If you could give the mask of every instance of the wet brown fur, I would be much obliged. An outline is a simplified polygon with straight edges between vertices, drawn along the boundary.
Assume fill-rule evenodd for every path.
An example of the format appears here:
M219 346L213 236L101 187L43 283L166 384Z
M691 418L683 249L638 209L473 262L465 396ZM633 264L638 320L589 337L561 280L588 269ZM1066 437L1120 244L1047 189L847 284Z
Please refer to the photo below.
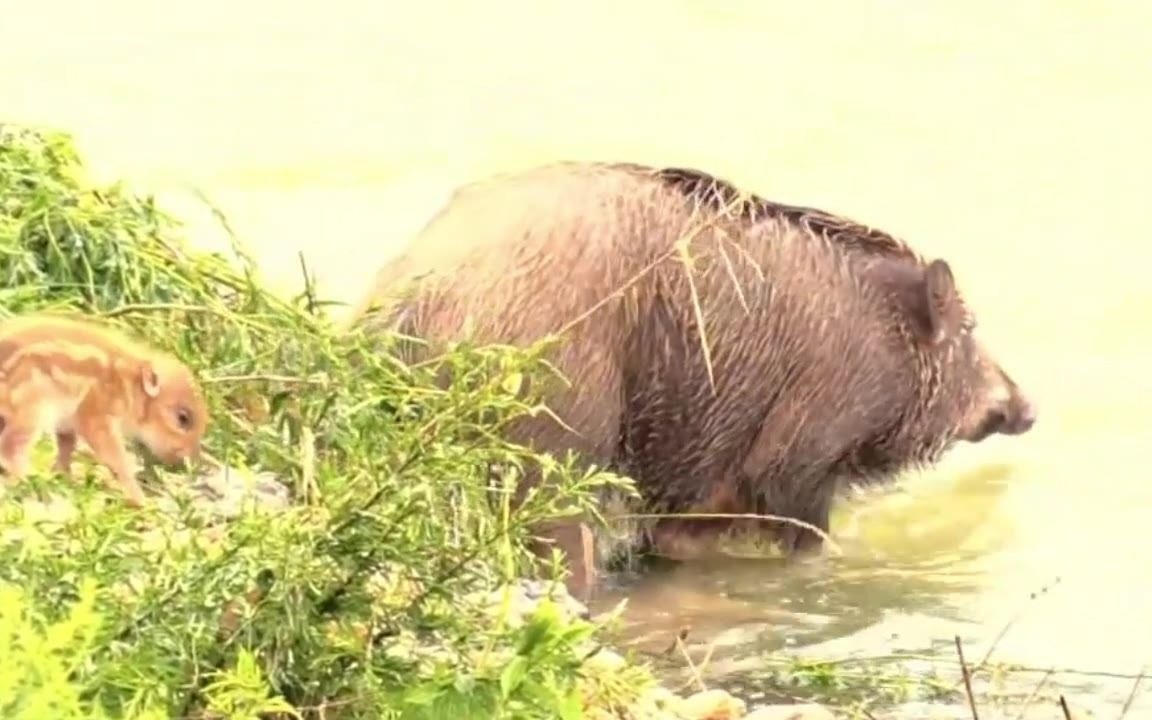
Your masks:
M647 512L769 513L794 517L827 531L831 501L841 484L877 482L909 468L934 462L958 439L980 440L990 432L1023 432L1032 423L1034 409L971 333L975 325L943 261L928 262L891 235L819 210L769 202L695 170L649 168L635 164L561 163L462 187L403 254L380 270L371 293L353 315L433 341L459 337L521 345L563 329L567 338L553 360L572 384L548 403L578 435L543 417L523 421L513 436L548 451L572 450L635 478ZM820 544L816 535L777 524L780 539L790 551ZM657 533L720 528L730 524L669 520L657 524ZM417 280L415 295L402 295L408 280ZM675 247L687 237L687 260Z

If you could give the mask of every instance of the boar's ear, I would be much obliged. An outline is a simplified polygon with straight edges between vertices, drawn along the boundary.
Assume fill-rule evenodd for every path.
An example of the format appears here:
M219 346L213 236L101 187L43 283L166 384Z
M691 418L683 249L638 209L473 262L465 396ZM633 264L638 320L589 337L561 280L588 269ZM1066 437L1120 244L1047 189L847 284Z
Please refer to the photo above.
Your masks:
M962 328L963 312L952 272L946 261L938 258L929 264L925 272L925 289L926 295L929 341L934 344L957 335Z
M156 398L160 390L160 378L154 366L150 363L144 363L141 367L141 373L140 378L142 388L147 396L151 398Z

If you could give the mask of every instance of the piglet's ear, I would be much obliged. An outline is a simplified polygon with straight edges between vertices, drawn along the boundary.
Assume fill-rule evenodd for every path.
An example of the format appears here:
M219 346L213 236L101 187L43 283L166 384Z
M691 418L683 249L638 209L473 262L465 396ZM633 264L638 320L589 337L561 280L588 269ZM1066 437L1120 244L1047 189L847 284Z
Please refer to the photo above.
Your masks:
M140 377L142 388L146 395L151 398L155 398L159 395L160 389L160 378L154 366L150 363L145 363L141 368L141 375Z
M925 272L925 288L928 324L928 338L931 343L936 344L954 337L961 332L963 320L963 309L957 291L953 274L947 262L938 258L929 264Z

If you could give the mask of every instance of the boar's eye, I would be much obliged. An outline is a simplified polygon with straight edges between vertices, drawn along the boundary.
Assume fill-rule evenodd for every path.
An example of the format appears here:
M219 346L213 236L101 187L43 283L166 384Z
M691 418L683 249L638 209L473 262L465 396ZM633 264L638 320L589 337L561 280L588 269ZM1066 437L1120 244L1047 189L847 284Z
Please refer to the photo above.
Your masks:
M193 421L193 415L191 411L185 407L181 407L176 409L176 419L178 424L182 430L187 430L191 429Z

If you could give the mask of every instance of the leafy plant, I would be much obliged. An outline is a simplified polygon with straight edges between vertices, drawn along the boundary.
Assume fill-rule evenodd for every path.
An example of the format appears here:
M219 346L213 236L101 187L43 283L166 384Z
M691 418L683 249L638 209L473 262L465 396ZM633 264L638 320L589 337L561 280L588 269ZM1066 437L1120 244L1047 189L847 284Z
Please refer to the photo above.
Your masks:
M0 704L5 718L304 717L328 718L431 717L537 718L580 717L582 666L595 625L567 622L547 604L523 626L471 600L534 570L526 545L532 523L592 508L596 493L625 481L603 471L578 469L573 460L539 456L504 439L500 430L515 417L542 410L537 397L515 393L522 380L545 373L545 344L529 349L459 345L436 361L409 367L395 358L393 336L335 332L312 290L285 300L264 289L252 260L236 247L236 258L192 251L181 240L176 221L122 186L96 187L89 181L67 135L4 127L0 140L0 314L63 309L102 318L178 355L202 376L213 416L206 442L208 457L242 471L274 473L290 488L295 502L284 512L268 513L251 506L226 526L215 525L191 509L131 511L94 481L68 482L43 470L0 499ZM511 492L529 464L539 465L553 492L535 492L513 510ZM178 497L189 476L148 466L145 484ZM446 369L454 382L436 383Z

